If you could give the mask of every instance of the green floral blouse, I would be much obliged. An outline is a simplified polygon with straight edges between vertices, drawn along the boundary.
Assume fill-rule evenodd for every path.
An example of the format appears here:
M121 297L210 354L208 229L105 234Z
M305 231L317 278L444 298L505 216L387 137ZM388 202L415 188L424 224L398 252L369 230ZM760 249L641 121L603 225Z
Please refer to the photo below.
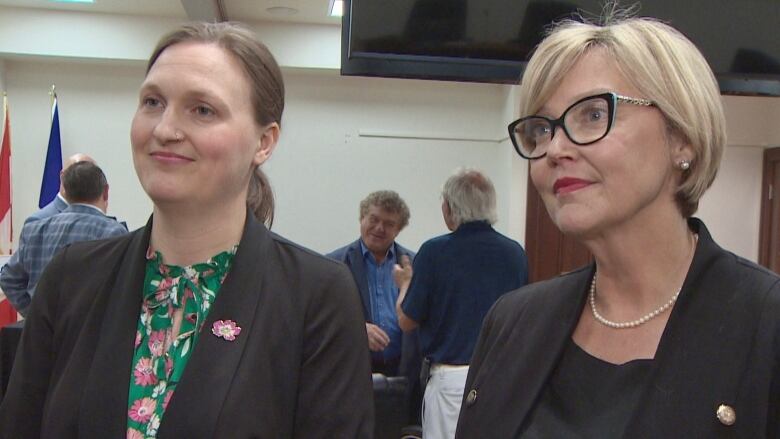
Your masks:
M231 250L220 253L206 262L184 267L163 264L163 255L148 249L142 308L137 328L129 391L127 439L140 439L155 438L163 415L197 341L199 334L222 283L230 268L237 246ZM229 340L233 339L241 330L231 321L214 323L213 334ZM172 340L173 314L183 307L183 315L178 336Z

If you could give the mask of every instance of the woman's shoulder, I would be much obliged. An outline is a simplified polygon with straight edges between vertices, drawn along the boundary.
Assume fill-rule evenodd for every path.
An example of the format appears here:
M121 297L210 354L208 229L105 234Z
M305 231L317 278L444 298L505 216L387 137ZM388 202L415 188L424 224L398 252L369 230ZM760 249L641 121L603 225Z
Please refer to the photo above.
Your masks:
M324 268L335 268L344 264L338 261L290 240L273 232L270 232L271 239L274 246L283 257L296 260L302 263L311 264L315 266L321 266Z
M349 269L343 262L335 260L272 232L270 235L273 258L268 269L275 272L274 277L275 281L281 284L295 285L297 287L288 289L289 293L301 299L299 304L310 303L315 304L318 309L335 306L345 312L346 307L350 307L362 322L362 310L356 285Z
M694 229L699 235L699 243L691 270L696 275L711 277L716 274L721 281L722 287L727 285L731 288L737 288L750 294L757 293L764 294L768 288L775 290L780 289L780 275L758 264L721 247L713 238L709 231L701 220L694 218L689 220Z
M776 273L753 262L733 254L737 275L735 281L735 285L739 292L735 299L738 297L743 306L754 309L756 318L760 315L772 322L777 322L780 315L780 276ZM772 323L778 332L780 330L780 325Z
M750 300L755 299L755 295L760 295L775 301L780 301L780 275L752 261L720 247L713 241L706 249L702 259L706 263L704 267L698 267L693 271L706 279L720 279L719 283L721 287L740 291L741 298Z
M324 281L335 278L351 279L351 273L343 262L333 259L270 231L271 244L278 268L288 273L298 273L303 280Z
M122 256L125 252L129 244L143 233L143 228L120 236L96 240L75 242L67 245L66 257L65 262L69 264L89 262L90 266L97 264L104 263Z
M780 294L780 277L777 273L755 263L742 257L732 253L731 255L734 259L736 266L741 278L756 284L765 285L768 287L774 286L775 294Z

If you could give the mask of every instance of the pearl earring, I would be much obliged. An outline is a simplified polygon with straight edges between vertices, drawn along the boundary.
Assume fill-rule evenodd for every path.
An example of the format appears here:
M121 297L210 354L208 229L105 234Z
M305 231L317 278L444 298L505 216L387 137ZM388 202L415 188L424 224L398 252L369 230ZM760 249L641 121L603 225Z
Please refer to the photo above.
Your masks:
M686 171L690 169L691 165L691 161L683 159L684 160L679 161L678 165L679 167L682 171Z

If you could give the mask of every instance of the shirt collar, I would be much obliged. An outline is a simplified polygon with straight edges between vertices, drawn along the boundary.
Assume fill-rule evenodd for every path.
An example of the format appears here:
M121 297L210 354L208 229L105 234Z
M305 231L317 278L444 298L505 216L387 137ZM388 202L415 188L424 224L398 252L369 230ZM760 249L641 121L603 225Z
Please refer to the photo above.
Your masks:
M471 221L462 223L455 231L462 230L487 229L492 228L492 225L486 220L479 220L475 221Z
M90 208L98 212L102 215L106 214L99 208L93 205L86 203L73 203L68 205L71 206L82 206Z
M365 259L370 256L375 261L374 255L370 251L365 245L361 238L360 241L361 253ZM385 260L394 260L395 254L394 252L395 244L393 241L385 255Z

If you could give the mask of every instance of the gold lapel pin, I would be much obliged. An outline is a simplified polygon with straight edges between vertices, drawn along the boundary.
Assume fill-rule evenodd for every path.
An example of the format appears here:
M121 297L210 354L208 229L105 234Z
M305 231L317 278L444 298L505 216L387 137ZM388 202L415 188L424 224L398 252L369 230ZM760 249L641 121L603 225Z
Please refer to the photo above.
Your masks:
M716 414L717 418L723 425L730 426L734 424L736 420L736 413L734 409L730 406L725 404L721 404L717 409Z

